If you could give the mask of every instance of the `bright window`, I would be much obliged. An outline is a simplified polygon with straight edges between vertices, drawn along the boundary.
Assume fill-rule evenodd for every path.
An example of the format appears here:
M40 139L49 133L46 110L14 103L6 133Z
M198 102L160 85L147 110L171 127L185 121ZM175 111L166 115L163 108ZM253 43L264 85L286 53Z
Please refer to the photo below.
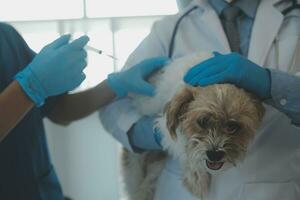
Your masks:
M79 18L83 17L83 0L6 0L5 3L1 3L0 10L0 21L14 21L35 20L58 19L66 19ZM3 2L4 0L0 1Z
M175 0L86 0L87 4L87 13L88 17L106 17L129 16L141 16L158 15L173 14L177 12L177 6Z
M116 47L116 55L118 56L119 60L117 64L117 70L120 70L123 66L124 65L126 60L130 54L144 38L148 33L150 29L145 27L143 28L123 29L116 32L115 41L116 39L116 44L119 44Z
M85 12L83 4L86 4L86 11L87 17L111 17L134 16L147 16L160 15L173 14L177 12L176 0L6 0L5 3L1 3L0 10L0 21L15 21L38 20L61 19L67 19L82 18Z

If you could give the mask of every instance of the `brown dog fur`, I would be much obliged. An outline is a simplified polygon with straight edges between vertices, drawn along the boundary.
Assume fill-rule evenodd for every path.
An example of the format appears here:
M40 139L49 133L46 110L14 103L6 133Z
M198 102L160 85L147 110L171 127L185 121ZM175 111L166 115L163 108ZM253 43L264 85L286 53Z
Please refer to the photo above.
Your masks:
M228 163L230 166L235 166L244 159L251 140L255 137L255 133L261 122L264 114L264 108L260 101L254 96L230 84L219 84L202 88L185 87L178 92L165 107L165 115L167 131L170 135L171 140L177 140L183 137L187 139L183 148L185 152L185 156L181 162L183 173L183 183L191 193L200 198L204 197L209 190L210 180L211 174L200 164L207 158L205 152L212 149L220 149L225 152L224 163ZM126 152L123 157L126 162L123 163L123 167L126 172L125 182L129 184L128 179L132 179L139 180L133 185L127 185L132 200L151 200L155 191L156 182L164 166L166 157L165 154L156 152L148 152L141 154L137 154ZM150 182L149 180L148 176L152 177Z

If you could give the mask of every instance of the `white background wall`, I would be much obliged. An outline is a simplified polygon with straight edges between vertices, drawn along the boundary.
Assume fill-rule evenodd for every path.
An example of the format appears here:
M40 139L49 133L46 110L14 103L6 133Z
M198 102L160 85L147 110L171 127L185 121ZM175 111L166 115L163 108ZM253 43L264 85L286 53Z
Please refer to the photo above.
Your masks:
M153 22L164 15L175 13L177 9L175 0L95 0L0 0L0 21L10 22L21 33L31 48L37 52L45 45L60 35L66 33L71 33L76 37L82 34L90 35L89 45L99 48L119 58L117 63L108 58L88 51L88 66L85 72L88 79L76 90L79 91L92 87L104 79L108 73L121 68L129 54L148 33ZM67 127L62 127L45 120L47 135L51 156L65 194L76 200L115 200L122 199L119 169L119 155L120 147L103 129L98 119L97 113L74 123ZM123 6L115 6L118 4Z
M58 126L46 120L45 121L48 139L51 155L64 190L65 194L77 200L105 200L114 200L120 198L119 173L118 147L116 143L102 128L98 118L97 113L96 113L87 118L74 123L67 127Z

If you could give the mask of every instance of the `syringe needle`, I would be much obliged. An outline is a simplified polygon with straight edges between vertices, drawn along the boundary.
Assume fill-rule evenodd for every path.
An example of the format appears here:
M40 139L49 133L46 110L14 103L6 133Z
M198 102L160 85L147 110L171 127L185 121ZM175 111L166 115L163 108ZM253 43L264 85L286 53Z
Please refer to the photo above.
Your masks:
M89 50L93 51L99 54L105 55L115 60L118 60L115 56L108 54L104 52L103 51L88 45L86 45L86 49Z
M89 50L93 51L97 53L102 54L102 50L99 50L91 46L87 45L86 44L86 49Z

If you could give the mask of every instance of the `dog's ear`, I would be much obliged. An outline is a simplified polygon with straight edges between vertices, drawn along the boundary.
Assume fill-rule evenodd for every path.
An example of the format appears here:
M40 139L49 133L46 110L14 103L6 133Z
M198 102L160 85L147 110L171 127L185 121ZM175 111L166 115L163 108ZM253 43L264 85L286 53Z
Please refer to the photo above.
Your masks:
M248 93L248 94L252 100L255 106L257 113L258 116L257 116L258 121L262 121L263 118L265 113L265 109L262 103L262 100L261 100L255 95L251 93Z
M182 117L186 112L188 108L189 103L194 99L193 92L194 88L189 87L185 87L177 93L171 100L171 101L167 103L165 107L164 112L166 116L167 123L167 127L170 134L173 139L176 139L176 130Z
M259 121L262 121L263 118L265 113L265 109L263 105L261 100L257 98L254 98L254 103L257 110L258 116Z

